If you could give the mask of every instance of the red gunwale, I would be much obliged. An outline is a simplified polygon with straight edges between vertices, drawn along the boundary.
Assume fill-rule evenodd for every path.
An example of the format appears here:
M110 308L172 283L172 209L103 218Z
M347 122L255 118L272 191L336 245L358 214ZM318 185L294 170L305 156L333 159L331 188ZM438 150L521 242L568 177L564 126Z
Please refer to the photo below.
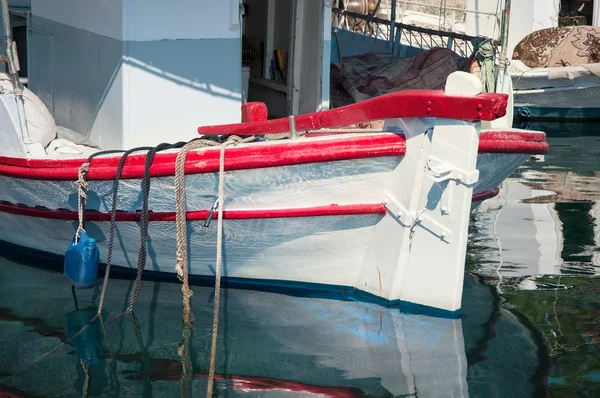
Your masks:
M373 134L326 140L313 140L301 142L289 141L275 144L244 145L237 147L231 147L226 150L225 163L225 171L285 166L313 163L381 157L397 157L405 155L406 145L404 136L386 133L388 134ZM0 174L19 178L49 180L59 180L73 181L77 180L78 170L85 159L52 160L34 159L32 160L0 157ZM185 166L185 174L218 173L220 152L218 148L190 151L187 156ZM93 158L88 175L88 180L113 180L120 157L118 155ZM177 152L156 154L150 172L151 177L174 176ZM127 157L121 179L142 179L145 165L145 153Z
M432 117L471 120L493 120L506 115L508 95L493 93L482 93L476 96L460 96L447 94L441 90L407 90L383 95L357 103L334 109L295 116L295 122L297 131L317 130L323 128L334 128L368 121L407 117ZM246 123L198 127L198 133L205 135L216 135L227 134L244 135L284 133L290 131L290 121L286 118L271 120L263 120ZM261 119L263 115L247 115L246 119L251 120Z
M389 133L384 134L368 134L328 140L290 141L275 144L255 145L245 145L226 149L225 167L226 171L295 165L300 164L390 156L395 157L404 156L406 149L406 143L403 136ZM42 159L25 159L0 157L0 175L28 179L64 181L76 181L78 170L85 159L46 160ZM545 133L540 132L483 131L480 138L479 153L526 154L543 154L549 151ZM216 173L219 168L219 149L214 149L191 151L187 157L185 169L186 174ZM120 155L94 158L88 176L88 180L112 180L115 175ZM152 177L174 176L176 153L158 153L150 170ZM136 179L142 177L145 163L145 153L128 156L122 175L122 179Z
M243 210L224 210L223 219L237 220L279 218L294 218L311 217L386 214L386 207L380 203L369 204L331 205L302 208ZM4 203L0 203L0 212L38 218L73 221L78 220L78 213L73 210L57 210ZM155 222L176 221L176 212L149 212L149 222ZM117 212L115 218L116 222L137 222L141 220L141 212ZM97 222L110 222L110 213L103 213L95 211L86 211L86 220ZM186 218L188 221L207 220L210 210L186 211ZM499 188L473 194L473 202L480 201L494 197L499 193ZM217 218L218 210L213 217Z
M502 131L483 131L480 136L479 149L479 153L517 153L534 155L539 154L546 154L549 150L549 146L546 141L546 134L542 132L510 131Z

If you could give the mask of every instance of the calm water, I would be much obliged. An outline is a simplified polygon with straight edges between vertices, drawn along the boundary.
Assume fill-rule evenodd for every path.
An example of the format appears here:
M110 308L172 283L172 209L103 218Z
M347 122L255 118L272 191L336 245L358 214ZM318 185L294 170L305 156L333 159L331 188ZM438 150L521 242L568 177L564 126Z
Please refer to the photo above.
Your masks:
M285 397L298 396L343 397L436 396L509 397L554 396L600 396L600 236L600 126L554 126L548 130L551 153L532 159L504 184L501 196L484 203L472 217L462 318L455 320L405 314L364 303L346 302L237 290L223 290L216 384L218 397ZM82 333L75 335L97 310L100 287L73 295L62 273L43 269L8 254L0 258L0 397L59 397L82 396L87 383L88 396L154 397L205 396L210 350L213 289L194 286L193 308L195 320L187 353L179 349L184 341L179 284L145 282L133 314L124 315L133 282L111 279L105 307L105 323L92 322ZM87 378L80 358L93 361Z

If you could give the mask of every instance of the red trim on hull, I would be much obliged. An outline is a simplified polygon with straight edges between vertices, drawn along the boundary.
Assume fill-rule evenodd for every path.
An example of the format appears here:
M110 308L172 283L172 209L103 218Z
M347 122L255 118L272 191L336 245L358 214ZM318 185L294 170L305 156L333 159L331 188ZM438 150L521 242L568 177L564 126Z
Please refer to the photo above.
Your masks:
M247 210L225 210L222 218L234 220L280 218L291 218L362 215L377 214L386 214L386 207L380 203L373 204L362 204L340 205L335 204L305 208L273 209ZM74 221L78 220L78 212L71 210L54 210L43 208L36 208L5 203L0 203L0 212L39 218ZM176 212L151 212L149 214L149 221L155 222L176 221ZM141 212L117 212L115 218L116 222L137 222L141 220ZM110 213L102 213L95 211L86 211L86 220L97 222L110 222ZM187 211L185 220L192 221L202 221L208 219L209 210L199 210L197 211ZM472 202L482 201L496 196L499 192L499 188L473 194ZM212 217L216 219L218 212L217 210Z
M404 156L406 149L405 137L387 133L388 134L369 134L329 140L299 141L285 141L280 144L248 145L226 149L225 170L229 171L335 161L392 156ZM49 160L45 159L24 159L0 157L0 174L18 178L43 180L72 181L77 179L78 168L86 160L82 159ZM517 154L545 154L549 149L545 134L540 132L485 131L480 134L479 153ZM219 168L219 149L206 149L189 152L185 168L186 174L216 173ZM120 155L99 157L93 160L88 176L88 180L113 180ZM176 152L156 154L151 170L151 177L174 176ZM128 156L122 175L122 179L135 179L143 177L145 154Z
M473 194L472 201L473 202L477 202L492 198L498 195L500 191L500 190L497 186L496 188L489 190L480 192Z
M545 133L539 132L511 131L483 131L480 136L479 149L479 153L512 153L529 154L533 155L538 154L546 154L549 150L549 146L546 142L546 137Z
M386 214L386 207L382 204L363 204L341 205L332 204L332 205L304 208L249 210L224 210L223 219L235 219L239 220L248 219L284 218L361 215L370 214ZM36 208L0 203L0 212L39 218L62 220L78 220L78 215L76 211L68 210L54 210L42 208ZM170 221L176 221L176 212L149 212L149 221L153 222ZM141 212L116 212L116 222L137 222L141 220ZM102 213L94 211L86 211L86 221L110 222L110 213ZM207 209L197 211L187 211L186 216L187 221L206 220L209 214ZM218 210L213 216L215 220L218 214Z
M302 164L392 156L396 157L403 156L407 150L404 136L389 134L373 134L329 140L293 141L274 144L260 144L231 147L226 150L225 171L287 166ZM85 159L56 160L30 159L32 160L0 157L0 174L20 178L46 180L77 180L78 169ZM194 174L218 172L220 152L219 148L212 148L188 152L185 167L186 174ZM120 157L118 154L93 159L88 176L88 180L113 180ZM177 152L156 154L150 173L152 177L174 176ZM145 154L128 156L122 175L122 179L138 179L142 177L145 165Z

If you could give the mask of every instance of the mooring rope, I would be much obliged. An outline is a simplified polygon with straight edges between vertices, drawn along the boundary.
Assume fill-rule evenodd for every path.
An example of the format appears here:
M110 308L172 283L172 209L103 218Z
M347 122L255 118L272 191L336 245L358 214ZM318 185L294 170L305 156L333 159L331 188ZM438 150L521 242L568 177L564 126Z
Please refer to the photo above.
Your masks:
M141 287L141 280L144 268L146 263L147 251L148 221L148 202L151 182L150 173L150 169L152 165L155 154L160 151L169 149L180 148L187 143L181 142L174 144L163 143L153 148L146 154L144 174L142 178L141 187L143 196L142 203L142 207L140 225L140 247L137 264L137 271L129 306L126 311L131 312L139 295Z
M78 228L75 235L75 243L78 243L79 239L79 233L85 231L85 205L87 200L87 196L86 191L88 185L87 180L87 174L89 170L90 162L86 161L85 163L81 165L78 171L78 179L77 183L78 187L78 219L79 223Z
M221 146L220 157L219 182L218 193L218 215L217 238L217 248L215 276L215 289L213 313L212 336L209 374L207 390L207 397L212 397L216 358L217 342L219 317L222 267L222 246L224 202L224 161L225 149L228 143L228 141Z
M75 184L78 186L78 219L79 223L75 238L75 243L77 243L79 239L79 233L85 230L85 211L87 199L87 193L86 193L88 185L87 174L88 174L92 159L98 156L125 152L122 150L106 150L97 152L89 156L85 162L80 167L78 171L78 179Z
M183 312L184 332L184 345L189 338L190 327L193 321L192 317L190 300L193 293L189 288L188 267L186 211L185 180L185 160L188 152L193 149L197 149L208 146L219 145L213 141L199 139L189 143L180 150L176 160L175 183L176 208L177 263L176 268L178 276L182 283ZM220 300L220 292L222 268L223 213L224 207L224 170L225 148L230 145L235 145L255 140L254 135L243 139L237 136L231 136L221 145L219 175L218 202L217 251L215 273L215 291L213 316L210 365L207 392L207 397L212 397L216 352L216 345L218 333L218 327ZM191 366L185 357L189 355L189 346L183 346L180 351L184 367L182 378L182 388L184 384L184 378L192 375L193 369L186 369L186 365Z
M141 187L143 195L140 228L140 248L138 256L136 277L127 312L131 313L141 290L141 279L147 258L148 214L148 203L150 188L150 170L155 154L161 150L181 148L176 159L175 182L176 208L176 238L177 242L176 265L177 274L182 283L183 344L178 351L183 361L182 385L181 396L187 396L190 390L193 371L189 350L189 343L193 321L191 309L191 297L193 293L189 287L188 267L185 180L185 162L188 151L216 145L220 143L212 139L201 138L185 143L181 142L174 144L161 144L155 147L133 148L123 154L118 165L113 184L107 263L97 316L101 315L108 283L112 258L116 220L116 206L119 182L127 156L136 151L147 150L144 173L142 178ZM225 152L226 146L249 142L256 139L253 135L242 139L238 136L231 136L221 144L220 157L218 199L217 251L216 255L215 284L210 364L207 392L207 397L212 397L216 357L218 331L222 267L223 231ZM85 228L85 211L87 196L87 179L92 157L121 151L103 151L90 156L80 168L78 175L78 206L79 224L76 236Z
M182 362L182 376L180 382L181 397L186 398L190 396L191 392L191 382L193 375L193 365L191 360L189 347L193 322L193 316L191 310L191 298L194 292L189 288L188 267L187 240L186 209L185 182L185 161L188 152L195 149L218 145L218 142L206 139L198 139L188 143L180 150L176 159L175 176L176 218L176 270L178 277L182 283L182 309L183 339L181 344L177 350Z
M219 145L219 143L208 139L199 139L190 142L180 149L176 159L174 189L175 187L176 207L176 270L178 278L182 282L183 312L184 323L192 320L190 304L190 299L193 293L189 288L188 271L186 212L185 179L185 162L187 154L189 151L206 147Z
M117 359L115 358L114 351L110 342L104 321L102 316L99 312L97 315L101 329L103 334L103 338L106 343L109 355L110 355L111 361L109 368L112 374L115 386L116 392L112 395L119 396L120 388L120 384L118 380L117 371L116 366L117 368Z
M182 374L180 382L180 394L182 398L187 398L191 396L191 384L193 376L193 365L190 353L190 347L191 334L193 325L191 319L183 319L183 337L182 342L178 348L178 353L182 361Z
M89 384L90 376L89 369L89 365L87 364L82 360L80 360L85 375L84 384L82 388L82 394L83 398L85 398L88 396Z
M147 349L144 344L140 324L137 318L133 312L129 312L132 318L134 334L140 350L140 354L141 364L144 380L144 389L143 396L145 397L152 396L152 386L150 380L150 357Z
M110 217L108 251L105 272L98 309L98 314L101 315L108 284L112 262L112 258L116 223L117 201L119 185L120 180L126 159L131 153L142 150L151 150L153 147L145 147L141 148L136 148L126 151L122 156L117 167L116 173L113 181L113 185Z

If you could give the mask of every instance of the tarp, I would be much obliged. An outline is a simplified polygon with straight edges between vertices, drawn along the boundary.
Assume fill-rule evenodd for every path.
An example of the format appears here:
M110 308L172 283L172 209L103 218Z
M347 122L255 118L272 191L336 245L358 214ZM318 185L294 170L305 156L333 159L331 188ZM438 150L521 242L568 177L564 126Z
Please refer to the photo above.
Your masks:
M332 107L338 107L361 101L391 92L406 90L429 89L444 89L447 77L452 73L459 70L466 71L470 65L469 59L460 56L450 49L442 48L434 48L411 58L401 58L397 56L385 53L370 53L344 58L342 63L331 63L330 94Z
M45 148L56 136L56 127L54 119L44 104L31 90L24 88L23 92L24 108L26 119L26 123L29 135L32 142L39 142ZM5 73L0 73L0 93L13 93L14 89L9 75Z

